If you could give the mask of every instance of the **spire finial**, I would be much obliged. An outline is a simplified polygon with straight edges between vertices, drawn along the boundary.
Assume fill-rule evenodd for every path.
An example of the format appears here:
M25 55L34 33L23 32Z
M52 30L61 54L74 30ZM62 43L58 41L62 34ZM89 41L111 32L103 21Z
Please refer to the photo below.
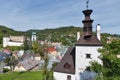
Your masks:
M88 10L89 4L89 0L87 0L86 3L86 7Z

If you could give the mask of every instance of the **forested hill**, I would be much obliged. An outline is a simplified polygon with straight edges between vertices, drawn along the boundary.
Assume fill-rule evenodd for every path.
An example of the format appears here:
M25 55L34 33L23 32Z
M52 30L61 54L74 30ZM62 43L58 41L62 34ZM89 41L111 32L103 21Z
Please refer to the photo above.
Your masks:
M45 40L53 42L61 42L65 45L74 45L74 44L76 41L76 35L77 31L80 31L82 35L82 28L81 27L69 26L64 26L66 27L61 27L53 29L49 29L39 30L30 30L26 31L27 36L31 36L31 34L33 31L37 33L37 37L39 37L36 39L41 40ZM120 35L114 34L105 33L101 33L102 38L101 36L102 40L101 38L102 43L106 43L107 37L119 37L120 39ZM96 35L96 34L94 31L95 35Z
M82 28L81 27L69 26L64 26L66 27L61 27L53 29L49 29L39 30L29 30L25 33L27 33L27 36L31 36L31 34L33 31L37 33L38 40L45 40L53 42L61 42L66 45L70 44L73 45L73 44L76 40L76 32L78 31L82 32Z
M39 40L43 40L43 41L45 40L53 42L61 42L65 45L74 45L74 44L76 41L76 32L79 31L82 33L82 29L81 27L69 26L62 27L51 29L36 30L31 30L33 29L24 32L20 31L16 31L5 26L0 26L0 43L1 45L3 36L11 36L9 35L19 36L24 35L28 37L31 37L31 33L34 32L38 33L37 34L37 39ZM106 37L111 36L120 37L120 35L117 35L105 33L103 34L102 32L102 37L103 41L106 40Z
M13 35L23 35L24 32L20 31L17 31L12 29L5 26L0 25L0 35L6 36Z

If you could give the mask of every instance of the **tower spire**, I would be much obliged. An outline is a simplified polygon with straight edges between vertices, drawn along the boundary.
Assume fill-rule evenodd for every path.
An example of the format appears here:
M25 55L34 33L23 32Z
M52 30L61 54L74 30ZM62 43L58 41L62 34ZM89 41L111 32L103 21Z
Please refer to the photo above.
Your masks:
M89 6L89 0L87 0L86 3L86 7L88 10Z
M84 36L91 36L92 34L92 23L93 21L90 17L90 16L92 12L92 10L86 9L88 10L84 10L83 12L85 16L85 18L82 22L84 25L83 30Z

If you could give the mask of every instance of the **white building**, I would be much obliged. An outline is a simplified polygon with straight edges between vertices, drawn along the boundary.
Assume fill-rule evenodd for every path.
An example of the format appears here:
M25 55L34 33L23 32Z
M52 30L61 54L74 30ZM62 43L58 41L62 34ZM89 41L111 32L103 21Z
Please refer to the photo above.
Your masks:
M36 36L36 32L32 32L31 41L36 41L37 40Z
M24 44L25 38L24 36L12 36L8 37L3 37L3 47L12 46L22 46Z
M82 21L82 22L84 25L83 29L83 33L75 44L75 47L70 47L60 62L55 68L54 71L54 76L55 80L93 80L95 73L91 71L86 72L88 71L86 70L90 64L89 62L93 61L97 61L98 63L102 64L102 62L99 58L100 54L98 51L99 48L102 48L102 44L97 37L98 36L94 36L92 32L92 24L93 20L90 19L90 15L92 12L92 10L86 9L88 10L84 10L83 12L85 16L85 20Z

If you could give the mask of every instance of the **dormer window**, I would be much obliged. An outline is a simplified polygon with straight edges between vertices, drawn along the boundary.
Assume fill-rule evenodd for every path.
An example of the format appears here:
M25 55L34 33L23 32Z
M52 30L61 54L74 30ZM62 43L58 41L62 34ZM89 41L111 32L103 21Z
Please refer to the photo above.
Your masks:
M71 66L69 63L66 63L64 66L65 69L68 70L72 67Z
M87 52L86 57L87 58L91 59L91 54L88 54Z

